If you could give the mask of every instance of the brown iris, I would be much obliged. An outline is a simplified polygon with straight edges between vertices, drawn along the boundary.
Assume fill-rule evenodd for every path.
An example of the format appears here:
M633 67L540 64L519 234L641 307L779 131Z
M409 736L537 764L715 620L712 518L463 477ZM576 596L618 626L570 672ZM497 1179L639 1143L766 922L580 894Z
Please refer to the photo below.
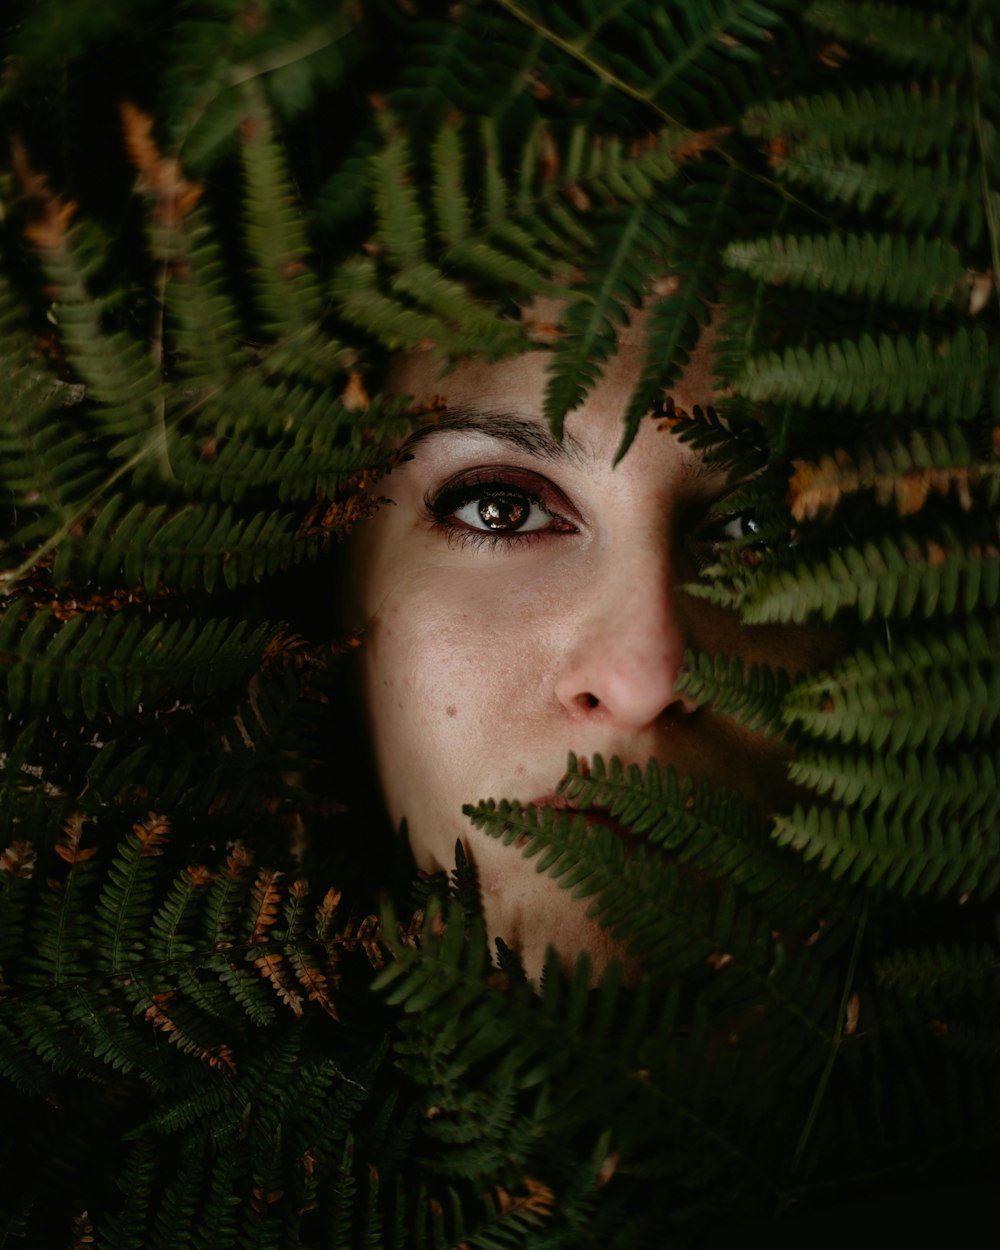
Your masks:
M525 498L516 496L495 495L482 497L478 509L479 517L486 526L492 530L499 531L515 530L523 524L529 514L530 504Z

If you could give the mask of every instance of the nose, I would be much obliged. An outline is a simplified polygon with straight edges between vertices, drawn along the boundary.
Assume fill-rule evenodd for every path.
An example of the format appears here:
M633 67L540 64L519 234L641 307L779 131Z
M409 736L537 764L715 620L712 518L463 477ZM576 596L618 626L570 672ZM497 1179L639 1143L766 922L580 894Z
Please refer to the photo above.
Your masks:
M675 690L687 643L678 594L665 559L631 562L606 575L595 574L597 584L580 596L580 615L566 647L556 681L556 697L574 720L639 729L651 724L667 713L687 714L694 711L698 704Z

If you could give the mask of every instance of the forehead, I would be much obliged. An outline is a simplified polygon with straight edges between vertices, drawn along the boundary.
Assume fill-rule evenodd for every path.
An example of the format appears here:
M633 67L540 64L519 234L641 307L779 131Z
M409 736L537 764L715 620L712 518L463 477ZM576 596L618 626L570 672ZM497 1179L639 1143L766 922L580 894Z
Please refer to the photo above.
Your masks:
M461 433L466 439L489 437L514 444L531 456L580 464L590 462L606 464L613 460L621 440L623 415L645 359L644 318L624 330L616 353L607 363L602 376L578 408L567 416L562 442L553 439L542 411L553 357L550 351L532 351L500 362L466 361L442 377L440 361L429 353L411 353L397 357L388 383L391 391L412 395L417 402L442 401L446 410L439 424L420 428L407 442L412 447L440 434ZM677 406L687 410L713 403L710 341L704 335L683 378L669 390ZM700 466L698 455L665 433L658 432L652 419L640 433L636 447L651 447L650 435L660 433L655 443L660 455L665 453L696 473ZM638 455L634 448L622 463L627 468L634 466Z

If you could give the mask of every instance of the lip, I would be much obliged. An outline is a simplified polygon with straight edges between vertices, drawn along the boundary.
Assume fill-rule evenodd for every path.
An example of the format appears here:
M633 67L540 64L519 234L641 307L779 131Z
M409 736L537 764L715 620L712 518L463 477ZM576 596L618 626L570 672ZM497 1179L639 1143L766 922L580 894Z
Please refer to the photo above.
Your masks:
M605 828L631 848L635 842L635 835L613 817L607 809L596 807L579 807L565 795L555 794L546 794L530 800L530 805L539 808L547 807L585 818L586 828L597 827Z

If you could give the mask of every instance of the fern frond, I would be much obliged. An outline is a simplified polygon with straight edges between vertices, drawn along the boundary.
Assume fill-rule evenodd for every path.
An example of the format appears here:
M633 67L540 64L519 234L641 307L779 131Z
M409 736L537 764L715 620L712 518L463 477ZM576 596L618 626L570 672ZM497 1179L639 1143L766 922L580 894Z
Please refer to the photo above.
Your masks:
M148 1228L148 1212L157 1161L156 1143L151 1140L137 1142L130 1151L126 1165L119 1181L119 1187L124 1196L122 1203L118 1210L105 1216L102 1232L102 1243L110 1250L132 1250L146 1241Z
M786 1003L774 977L773 959L783 960L768 926L729 880L715 894L687 868L640 842L626 850L621 838L586 817L490 800L466 811L475 826L507 843L523 838L523 855L537 858L536 871L547 872L578 897L594 898L587 912L624 941L647 973L655 977L676 976L705 964L727 974L730 985L747 977L759 990L766 985L767 998L779 1000L800 1019L801 1007ZM817 1028L814 1017L806 1027Z
M388 348L418 350L432 343L441 354L460 356L481 349L489 351L491 344L485 343L477 336L451 326L432 313L417 310L383 291L380 287L376 263L368 258L356 258L344 264L334 278L331 289L342 315L356 326L372 334ZM492 338L508 339L502 324L493 328Z
M798 805L792 814L775 817L774 836L779 845L791 847L836 879L847 876L850 881L889 886L902 895L932 893L938 896L975 891L986 897L1000 885L1000 836L995 828L937 821L922 824L880 813L862 814L816 806L805 809Z
M55 567L60 579L114 581L123 576L128 583L142 585L149 595L159 595L162 583L181 591L200 587L210 592L221 583L231 589L244 582L261 579L312 555L329 543L332 532L303 525L302 518L288 510L268 509L242 514L231 506L193 502L175 508L164 504L149 506L124 494L114 494L88 523L82 534L71 536L61 544Z
M873 806L918 820L926 815L956 822L994 821L1000 813L1000 759L994 749L987 747L977 750L967 747L953 760L942 760L935 748L909 752L901 757L856 751L833 753L802 749L789 766L789 778L838 803L864 810Z
M968 990L979 992L994 983L1000 974L1000 954L993 946L966 944L940 944L896 951L878 960L875 970L878 982L906 996L926 1000L939 998L954 999Z
M166 1090L173 1075L158 1049L151 1050L130 1023L118 996L107 989L93 989L81 984L66 988L59 1003L66 1025L75 1032L90 1056L125 1074L137 1073L151 1089Z
M783 24L779 6L721 0L692 7L685 5L651 5L645 0L625 0L608 10L585 5L576 9L545 7L538 14L535 5L517 0L501 0L502 4L566 56L568 63L553 62L546 75L570 98L582 79L593 93L595 77L669 120L681 116L694 119L730 117L753 95L754 68L761 61L761 46L768 47ZM744 74L732 73L733 61L739 62Z
M162 854L162 846L168 835L170 826L166 818L150 813L148 820L135 825L132 832L118 847L107 871L107 877L95 907L95 933L100 942L97 966L108 973L121 973L140 960L146 951L145 929L157 874L155 858Z
M644 772L634 764L625 769L615 757L607 763L598 755L583 763L571 753L561 791L576 809L606 811L633 834L704 875L739 886L792 925L814 920L818 907L833 908L829 895L821 899L810 882L800 876L794 895L787 890L784 865L774 860L764 817L735 791L679 777L673 768L650 760Z
M483 344L489 343L489 354L500 356L516 352L524 343L518 323L497 319L495 311L474 302L463 285L450 279L438 268L424 261L407 267L393 277L390 284L393 292L423 306L449 326L462 327L463 334ZM455 259L469 254L460 248L451 251ZM484 251L482 245L476 253L482 261Z
M102 321L105 303L88 292L87 277L100 263L99 241L88 238L85 227L67 228L73 209L52 196L43 181L29 172L25 175L43 209L44 217L29 229L46 277L56 291L59 305L58 328L70 363L87 388L87 397L95 402L95 417L101 429L115 440L109 451L117 458L140 454L165 456L166 452L166 431L162 421L162 382L158 363L142 344L122 331L105 332Z
M910 410L941 421L969 421L979 415L986 396L995 405L991 387L998 360L997 350L983 330L978 327L970 331L962 327L948 340L936 342L927 336L881 335L876 339L869 335L820 344L814 348L788 347L781 356L774 352L749 360L735 385L747 398L824 407L843 406L860 413L879 411L897 415Z
M384 143L370 162L372 199L377 221L377 239L391 265L400 270L422 263L427 259L426 221L411 175L413 160L411 145L404 133L397 129L391 116L382 113L378 119L383 127Z
M34 1053L21 1034L4 1022L2 1006L0 1008L0 1076L17 1090L29 1096L47 1099L52 1097L52 1073L50 1067Z
M216 239L202 209L196 207L160 245L167 248L162 258L167 277L164 293L164 306L171 348L176 354L178 370L197 392L219 390L230 384L233 374L249 362L249 354L241 341L241 327L237 311L227 288L225 270Z
M127 991L135 1004L134 1013L142 1018L150 1028L163 1032L169 1042L183 1054L195 1057L217 1072L232 1074L237 1070L231 1046L219 1038L219 1020L206 1020L174 989L158 989L133 970Z
M877 83L857 89L848 87L836 92L755 103L745 113L741 124L747 133L785 144L793 155L799 149L843 153L847 151L905 153L918 160L950 146L963 119L958 93L953 86L931 94L911 91L899 83ZM779 170L782 156L776 152Z
M833 201L854 207L866 214L879 212L905 229L960 238L971 248L981 244L985 222L981 197L973 179L969 177L970 159L965 153L949 151L932 164L915 164L899 161L872 152L864 162L821 150L789 153L780 163L781 176L794 184L815 189Z
M93 932L92 901L88 896L97 875L93 858L97 851L95 846L80 847L84 821L82 813L76 813L68 819L63 833L56 847L57 854L69 866L62 878L54 877L48 889L40 897L34 911L30 940L35 950L26 959L23 979L27 985L59 986L71 981L82 981L86 975L86 953L90 948Z
M238 1151L230 1149L217 1152L208 1181L199 1224L191 1237L194 1250L230 1250L237 1244L237 1224L238 1194L242 1188L244 1160Z
M325 88L338 81L347 70L359 15L348 8L334 8L310 1L291 10L278 9L264 21L247 20L243 9L226 1L202 9L184 10L179 20L169 26L169 52L163 86L164 109L171 122L171 147L179 151L187 163L199 169L210 167L233 148L234 138L247 113L242 87L248 82L262 82L272 105L284 116L295 116ZM198 75L191 74L192 64L204 67Z
M785 722L799 725L814 736L867 744L877 749L888 743L893 750L973 738L990 730L1000 716L1000 669L998 625L993 621L987 629L971 620L964 629L897 642L891 651L879 644L870 652L857 652L827 672L801 680L785 699Z
M148 937L150 956L165 964L173 964L194 953L198 948L193 928L201 902L201 895L214 876L207 868L192 866L184 869L174 881L166 898L154 915Z
M529 124L536 114L527 89L545 46L540 36L525 38L523 25L496 5L485 9L475 8L456 21L457 15L449 12L448 20L431 20L421 14L409 32L407 61L389 99L398 116L415 117L429 125L456 109L492 116L498 122ZM486 56L489 72L483 70Z
M264 329L276 337L314 335L324 306L320 284L306 263L309 249L301 214L293 201L288 174L276 145L271 118L254 83L244 87L247 116L242 128L244 169L247 187L246 204L248 251L254 262L255 298L264 319ZM331 373L341 350L338 344L330 342Z
M789 483L789 499L793 518L797 521L834 511L844 497L863 491L871 491L878 505L894 504L900 517L919 512L930 498L955 496L962 510L968 512L980 498L988 508L994 506L1000 493L1000 465L979 458L970 446L962 427L952 425L924 434L916 430L904 442L862 450L854 455L842 450L822 457L818 463L798 461Z
M227 854L225 870L218 873L210 884L202 916L202 932L208 949L227 949L235 943L239 927L238 916L245 899L245 875L253 860L253 853L241 843L237 843Z
M587 292L589 299L573 301L563 320L565 337L558 342L550 366L551 377L545 395L544 414L556 437L561 437L565 416L579 406L587 392L592 389L617 345L617 326L627 325L629 316L625 308L638 309L642 299L642 258L660 248L666 252L666 236L660 215L644 203L637 203L622 216L614 214L595 226L595 243L605 259L598 287Z
M921 236L914 240L898 234L774 236L731 243L722 254L726 265L774 285L881 300L915 309L930 307L943 308L956 297L967 274L957 249L949 241Z
M745 674L740 657L713 656L698 652L687 652L675 688L702 704L710 703L717 712L727 715L751 729L778 734L782 727L781 709L791 684L785 670L756 664L749 664Z
M70 392L33 359L33 344L23 329L24 313L13 298L7 282L0 280L0 364L6 381L0 396L0 477L7 500L5 506L16 508L8 540L15 549L25 547L69 520L103 476L101 461L75 423L58 418L58 410L70 400Z
M200 1214L200 1199L206 1161L205 1141L195 1141L185 1152L170 1182L166 1185L151 1217L148 1244L150 1250L174 1250L191 1242L196 1216Z
M38 612L24 629L20 630L21 608L16 603L0 617L0 653L6 658L6 695L13 710L56 702L65 716L77 710L91 720L107 705L120 715L130 714L145 699L155 702L180 684L205 693L245 681L253 671L271 631L267 626L249 629L245 622L156 621L153 625L123 614L78 616L57 624L49 611Z
M1000 553L957 542L924 542L886 537L861 548L851 546L832 552L827 561L808 564L799 561L793 569L759 570L757 578L749 580L740 602L742 618L749 624L803 621L816 618L831 622L843 611L854 610L862 621L877 619L947 616L994 608L1000 596Z
M708 179L678 191L678 212L686 223L697 223L695 228L675 229L672 249L658 259L669 262L672 292L651 302L646 324L643 360L635 386L624 415L622 440L615 456L620 459L632 442L644 418L654 409L671 383L678 381L688 364L702 330L712 320L712 308L722 270L718 255L721 245L735 227L735 215L741 211L739 193L735 178L729 173L722 180Z
M890 62L918 71L929 71L946 79L959 80L968 72L969 49L964 30L940 11L925 15L913 8L862 0L811 0L806 17L810 24L849 43L858 44Z

